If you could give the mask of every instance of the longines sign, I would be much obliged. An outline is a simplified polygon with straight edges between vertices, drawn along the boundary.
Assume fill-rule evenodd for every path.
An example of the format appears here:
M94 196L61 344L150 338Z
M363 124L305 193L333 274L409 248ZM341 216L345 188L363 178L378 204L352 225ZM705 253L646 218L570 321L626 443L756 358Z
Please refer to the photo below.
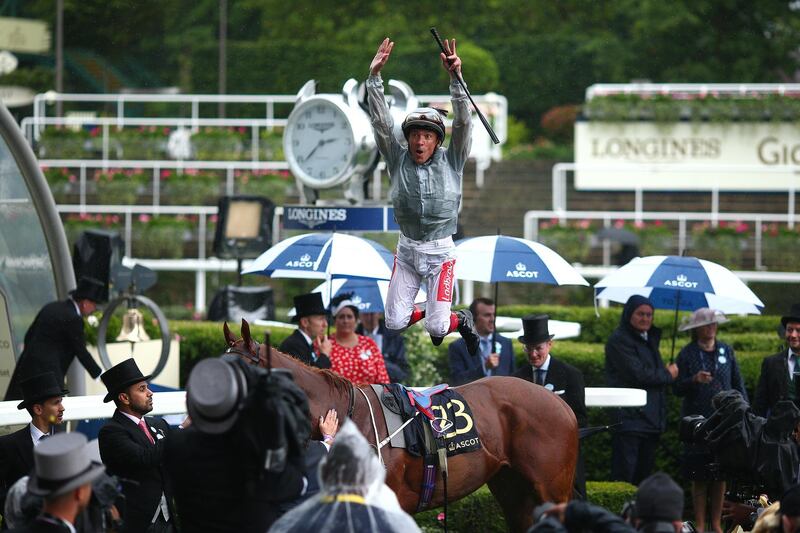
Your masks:
M575 133L575 160L578 165L575 175L576 189L613 190L630 190L640 187L645 190L709 190L716 187L720 190L755 190L772 191L800 187L800 128L794 123L681 123L666 125L649 122L625 123L591 122L577 122Z

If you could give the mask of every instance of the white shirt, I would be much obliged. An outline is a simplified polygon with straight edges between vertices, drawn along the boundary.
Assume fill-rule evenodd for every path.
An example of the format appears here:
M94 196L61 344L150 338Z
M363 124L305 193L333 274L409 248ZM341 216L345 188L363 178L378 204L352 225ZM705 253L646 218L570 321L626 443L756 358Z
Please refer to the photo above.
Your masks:
M800 354L796 354L789 348L787 355L787 360L788 372L790 381L794 380L795 364L795 359L792 355L797 355L797 357L800 357Z
M30 432L32 440L34 447L39 445L42 437L46 435L50 437L50 433L44 433L37 427L32 423L30 423Z

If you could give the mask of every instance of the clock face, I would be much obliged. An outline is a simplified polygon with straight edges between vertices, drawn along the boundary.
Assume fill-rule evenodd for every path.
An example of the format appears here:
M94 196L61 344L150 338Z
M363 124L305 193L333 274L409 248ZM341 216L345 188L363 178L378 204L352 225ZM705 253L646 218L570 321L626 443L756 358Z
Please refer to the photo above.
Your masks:
M350 168L355 150L352 131L349 120L343 111L333 103L320 99L315 99L301 104L292 112L284 136L284 147L290 167L304 181L325 185L338 178Z

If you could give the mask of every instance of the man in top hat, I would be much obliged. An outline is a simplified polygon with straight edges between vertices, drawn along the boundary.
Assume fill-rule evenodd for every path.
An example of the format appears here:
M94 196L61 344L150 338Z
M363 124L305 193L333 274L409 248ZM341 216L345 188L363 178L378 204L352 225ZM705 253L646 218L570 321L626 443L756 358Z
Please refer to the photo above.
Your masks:
M790 399L800 408L800 366L797 361L800 356L800 304L793 304L789 313L781 318L781 323L788 348L767 357L763 360L759 379L752 404L752 409L755 414L766 417L777 401L784 399Z
M79 433L61 433L54 436L35 448L34 453L35 469L28 482L28 492L44 498L43 510L33 523L11 531L30 533L40 533L53 532L74 533L76 517L89 504L92 493L91 482L104 473L103 464L92 462L86 437Z
M124 524L123 532L135 533L175 531L171 486L163 468L163 457L166 438L170 431L169 425L161 418L144 416L153 409L152 393L146 381L152 376L143 376L134 359L127 359L102 374L101 378L108 391L103 402L115 401L116 409L112 418L100 430L98 439L101 457L110 474L118 476L122 483L124 502L121 511Z
M479 351L474 355L470 354L466 341L462 338L455 341L448 346L448 356L451 380L456 386L485 377L492 376L509 376L515 373L515 364L511 340L495 333L495 304L493 300L486 298L476 298L470 305L469 310L474 319L475 327L479 337Z
M294 301L296 313L292 320L298 324L297 330L283 341L279 347L280 351L288 354L302 361L308 365L325 369L332 368L329 356L333 345L326 335L326 328L328 327L327 312L324 306L321 294L314 292L294 297Z
M67 299L46 304L38 313L24 338L24 348L14 371L5 396L5 401L22 399L21 382L28 377L48 371L53 372L58 383L62 384L67 371L75 356L94 379L101 374L101 369L86 348L83 317L91 314L95 311L97 303L101 303L104 298L105 286L95 278L83 277Z
M568 404L575 414L579 427L585 427L587 420L584 379L581 371L571 365L553 357L550 353L553 345L553 335L549 333L548 323L549 315L528 315L523 318L523 336L517 338L523 345L529 361L513 375L543 386L558 395ZM585 488L585 476L582 456L580 453L576 467L575 490L579 498L584 499L586 495Z
M0 437L0 506L0 510L4 509L7 492L18 479L29 474L34 465L33 449L51 435L54 426L61 424L64 410L62 399L69 392L61 387L51 371L24 380L21 384L23 401L18 405L18 409L26 409L31 417L31 423L16 432Z

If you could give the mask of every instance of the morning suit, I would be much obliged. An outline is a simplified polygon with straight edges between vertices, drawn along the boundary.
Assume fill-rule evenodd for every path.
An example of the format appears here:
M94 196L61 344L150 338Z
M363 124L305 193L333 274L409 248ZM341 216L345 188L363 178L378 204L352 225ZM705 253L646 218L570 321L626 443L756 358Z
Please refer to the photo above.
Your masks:
M379 348L383 357L385 366L391 382L394 383L400 383L405 382L408 377L410 370L407 360L405 342L401 333L390 331L386 326L384 320L380 320L376 334L381 335L381 344ZM361 335L368 336L377 342L370 332L366 331L362 324L359 324L355 330L357 334Z
M173 432L166 447L165 464L174 490L176 503L181 515L182 530L195 533L223 533L227 532L250 533L264 533L280 515L280 503L290 501L298 497L303 489L303 458L290 456L282 472L258 472L248 466L252 460L241 453L241 432L229 431L222 434L202 433L193 425L184 430ZM322 443L316 442L315 446L324 449Z
M162 490L166 497L171 523L174 517L172 488L163 466L165 442L171 431L169 425L162 419L155 417L145 417L146 425L154 440L154 445L139 427L119 410L115 410L113 417L101 429L98 436L100 454L108 474L118 476L121 482L124 501L121 511L124 522L123 533L145 533L150 525L160 501Z
M22 399L20 383L26 379L35 375L50 371L54 373L59 384L63 384L67 370L76 356L92 377L96 378L101 373L101 369L86 348L83 320L72 299L47 303L39 312L26 333L24 340L24 348L14 371L4 400Z
M800 370L800 364L795 363L795 375L794 382L790 385L788 365L788 348L778 353L766 357L762 362L761 371L751 407L753 412L759 416L766 417L773 406L780 400L792 399L796 406L800 406L799 396L797 392L800 388L800 378L796 375Z
M459 339L450 344L448 351L451 384L458 386L487 376L483 367L481 348L474 356L469 354L464 339ZM499 366L491 371L491 376L512 376L515 371L515 364L511 340L498 334L495 341L500 344L501 348L499 352L500 358Z
M303 335L299 330L296 330L281 343L278 350L292 356L310 366L325 369L331 368L331 363L328 355L322 354L314 354L311 344L309 344Z
M544 386L552 385L552 392L564 391L559 397L569 405L576 417L579 429L587 426L587 415L585 401L585 383L581 371L571 365L551 356L549 358L549 365L544 378ZM585 482L585 470L582 454L580 450L575 475L575 490L579 499L585 499L586 495ZM513 375L535 383L535 368L530 363L526 363Z
M33 447L30 423L16 432L0 437L0 484L0 511L5 510L5 502L8 491L16 481L30 473L34 466Z

